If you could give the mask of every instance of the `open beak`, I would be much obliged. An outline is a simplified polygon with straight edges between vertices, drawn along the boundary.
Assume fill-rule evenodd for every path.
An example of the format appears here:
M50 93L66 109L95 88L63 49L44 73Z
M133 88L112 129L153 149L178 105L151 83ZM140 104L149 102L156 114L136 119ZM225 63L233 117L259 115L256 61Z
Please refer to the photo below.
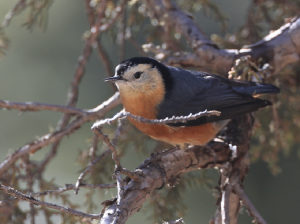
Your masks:
M119 80L123 80L124 79L120 76L115 76L113 77L105 78L104 81L107 82L115 82Z

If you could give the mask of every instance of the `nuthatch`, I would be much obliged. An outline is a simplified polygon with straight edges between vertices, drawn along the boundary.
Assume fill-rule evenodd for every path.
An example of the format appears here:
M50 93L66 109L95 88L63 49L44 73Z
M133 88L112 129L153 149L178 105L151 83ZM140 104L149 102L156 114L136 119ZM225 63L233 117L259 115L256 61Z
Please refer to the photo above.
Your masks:
M228 122L231 118L256 111L267 106L272 105L270 101L255 98L256 95L263 94L272 94L279 93L280 89L270 84L251 82L233 79L228 79L220 76L198 71L190 71L178 68L167 66L152 58L144 57L135 57L122 62L116 67L115 76L104 80L115 82L120 92L121 100L126 111L138 116L149 119L163 119L167 117L178 116L185 116L207 110L215 110L221 112L220 116L206 116L195 120L191 120L184 123L160 124L152 124L142 123L129 118L130 122L141 131L153 138L162 141L175 145L182 145L186 144L198 145L202 145L210 141Z

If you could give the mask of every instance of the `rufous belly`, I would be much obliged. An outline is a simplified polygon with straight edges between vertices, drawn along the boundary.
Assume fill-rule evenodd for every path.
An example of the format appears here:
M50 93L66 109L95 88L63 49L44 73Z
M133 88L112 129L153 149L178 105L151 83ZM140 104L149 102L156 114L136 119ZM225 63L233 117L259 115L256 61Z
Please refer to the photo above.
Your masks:
M185 143L195 145L203 145L210 141L210 140L214 138L218 131L213 124L208 123L203 125L198 126L182 127L173 127L163 124L147 124L139 122L129 118L130 122L138 129L144 133L157 140L163 141L169 143L173 145L184 145Z

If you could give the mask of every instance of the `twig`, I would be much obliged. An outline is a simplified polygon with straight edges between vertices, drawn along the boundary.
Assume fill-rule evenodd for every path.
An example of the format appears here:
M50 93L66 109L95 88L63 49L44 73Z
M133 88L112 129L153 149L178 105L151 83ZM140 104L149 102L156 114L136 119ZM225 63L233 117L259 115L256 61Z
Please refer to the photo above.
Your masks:
M22 111L40 111L44 110L55 111L61 112L67 114L72 114L70 115L76 114L82 116L86 115L86 112L83 110L76 108L66 106L50 104L33 102L27 102L23 103L19 102L12 102L8 101L0 100L0 107L7 109L14 109Z
M98 157L94 160L92 162L79 176L75 185L75 194L77 194L82 180L85 175L89 172L92 167L93 166L103 158L110 152L110 149L107 149ZM117 128L115 132L115 136L112 142L113 145L116 145L118 139L121 134L121 131L123 126L123 122L119 121L118 127ZM95 134L94 140L96 138L98 139L99 136ZM127 173L128 175L128 172ZM130 176L130 173L129 174Z
M242 201L244 206L246 207L252 217L254 217L255 221L260 224L267 224L267 223L259 213L246 194L240 185L241 184L235 184L233 187L233 188Z
M73 215L79 217L89 219L101 219L101 213L100 215L96 214L88 214L78 211L65 207L51 203L41 201L33 197L22 193L10 187L5 186L1 184L0 185L0 189L8 194L12 195L14 197L18 198L22 200L25 200L35 205L38 205L54 209L64 213Z
M107 23L104 24L99 27L99 30L102 32L104 32L108 30L117 20L122 14L125 7L128 1L129 0L122 0L121 4L115 8L113 12L112 11L112 16Z
M117 119L125 118L126 117L130 117L137 121L142 122L140 123L158 124L179 123L181 122L184 123L191 120L195 120L201 117L206 116L218 116L222 113L221 112L213 110L214 111L209 111L205 110L205 111L194 114L190 114L187 116L182 116L176 117L174 116L170 118L160 119L147 119L139 116L133 115L130 113L123 110L122 111L116 114L113 118L109 118L102 120L99 121L93 124L92 129L103 127L105 125L114 123Z
M92 162L79 176L76 182L75 187L75 194L77 194L80 186L81 186L81 182L84 176L89 172L93 165L94 165L108 154L111 151L108 149L106 150L99 156L94 160Z
M101 60L105 68L107 73L107 77L111 77L115 75L114 74L112 68L112 64L108 54L107 53L104 47L105 46L102 46L101 42L98 37L97 42L97 54L98 56ZM112 88L116 91L117 89L116 85L114 83L110 83Z
M14 15L18 13L23 9L25 8L26 4L26 0L19 0L11 10L6 14L3 23L2 21L2 26L4 27L8 26L10 22Z
M75 190L76 186L73 184L66 184L64 188L60 188L56 190L47 190L42 192L30 193L30 196L37 197L39 197L47 195L55 195L60 194L66 191L73 190ZM80 183L79 187L86 188L94 188L105 189L114 188L118 185L116 183L106 184L90 184Z
M90 5L91 0L85 0L85 6L86 12L89 22L90 26L92 26L93 25L95 20L94 11L92 7Z
M110 150L112 154L112 157L115 163L116 167L115 167L117 170L121 170L122 168L120 161L117 155L117 152L114 146L110 141L107 135L103 134L102 132L99 128L95 128L94 130L93 128L94 133L98 135L106 144Z
M50 134L45 135L30 143L20 148L15 151L4 160L0 165L0 176L19 158L24 155L29 153L33 153L41 148L59 140L64 137L81 127L85 123L97 119L101 119L104 115L116 106L120 104L119 93L115 93L110 99L104 102L100 105L94 109L88 110L86 116L81 117L76 119L65 128ZM47 164L47 159L53 157L55 154L51 154L52 150L50 153L42 163L39 167L38 171L45 167L44 164Z
M116 172L119 171L123 174L129 177L133 180L137 182L139 182L141 178L139 175L124 168L122 168L120 161L117 155L117 152L114 146L110 141L107 135L103 134L100 128L93 128L94 133L96 134L105 142L112 153L112 157L115 163L115 170Z
M97 10L98 14L97 19L95 23L90 29L91 33L90 37L86 41L82 52L78 59L75 74L71 82L70 90L69 90L68 95L67 106L75 107L78 99L79 89L79 84L85 72L85 68L90 56L92 52L92 46L98 36L99 32L99 28L102 23L101 21L104 16L105 8L107 0L102 0ZM41 172L42 172L51 159L56 155L58 147L60 143L59 138L52 146L50 152L43 161L42 166ZM65 113L59 121L57 127L57 131L61 130L66 127L70 119L70 115Z

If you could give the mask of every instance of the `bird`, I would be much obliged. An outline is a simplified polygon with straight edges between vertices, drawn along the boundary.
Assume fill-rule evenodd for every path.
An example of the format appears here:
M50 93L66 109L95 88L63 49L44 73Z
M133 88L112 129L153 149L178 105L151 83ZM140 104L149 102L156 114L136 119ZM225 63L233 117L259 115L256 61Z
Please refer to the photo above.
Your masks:
M275 94L280 92L279 88L271 84L247 81L235 79L230 79L217 75L199 71L189 70L168 66L153 58L147 57L134 57L123 61L116 67L114 76L103 80L107 82L114 82L119 90L122 103L126 112L148 119L162 119L175 116L185 116L207 110L207 111L214 110L221 112L220 116L206 116L184 122L159 124L142 123L128 116L129 121L139 130L154 139L178 146L195 145L204 145L215 138L216 134L234 117L250 113L273 104L269 101L256 97L262 94Z

